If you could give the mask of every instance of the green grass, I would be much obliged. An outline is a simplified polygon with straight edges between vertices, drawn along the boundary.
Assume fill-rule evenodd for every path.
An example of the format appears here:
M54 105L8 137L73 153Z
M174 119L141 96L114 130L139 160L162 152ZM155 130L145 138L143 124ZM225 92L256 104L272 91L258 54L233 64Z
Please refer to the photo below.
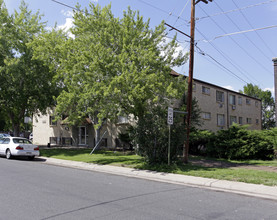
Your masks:
M174 173L178 174L195 176L225 180L235 181L258 184L262 184L272 186L277 186L277 173L275 172L263 171L238 168L215 168L192 165L190 163L186 165L180 163L169 166L165 164L155 165L150 165L144 162L144 158L130 153L107 151L97 151L90 155L91 149L42 149L40 152L42 156L68 160L79 161L90 163L102 164L102 165L106 164L118 166L130 167L140 169L150 170L162 172ZM259 161L255 160L245 161L239 161L219 160L211 158L207 159L215 161L220 161L232 163L241 163L253 165L277 166L277 161ZM199 160L205 158L199 157L193 157L189 160Z
M58 159L70 160L75 161L80 161L89 163L93 163L105 165L105 164L121 166L135 167L143 163L144 159L141 157L133 154L120 152L106 151L96 151L91 155L90 156L91 149L42 149L41 151L40 149L41 156L57 158Z

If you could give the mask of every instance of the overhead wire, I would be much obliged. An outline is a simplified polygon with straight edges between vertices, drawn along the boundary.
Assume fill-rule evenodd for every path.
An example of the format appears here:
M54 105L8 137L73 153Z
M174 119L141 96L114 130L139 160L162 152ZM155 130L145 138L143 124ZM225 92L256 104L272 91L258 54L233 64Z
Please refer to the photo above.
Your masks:
M202 55L204 55L204 54L210 57L218 66L226 72L228 73L228 72L230 73L238 79L243 82L247 83L248 82L244 80L236 74L230 70L214 58L206 53L205 54L202 50ZM230 61L226 58L223 52L218 49L211 43L211 44L225 59L242 73L248 80L253 81L250 79L244 74ZM58 1L56 0L50 0L58 4L65 6L74 10L77 10L83 12L82 10L76 8L66 4ZM163 12L167 14L169 13L157 7L145 2L141 0L137 0L141 2L142 2ZM198 32L206 39L207 39L201 32L197 29ZM185 19L179 18L181 19L187 22ZM177 17L176 15L173 16ZM199 47L198 48L199 50Z
M194 46L199 50L199 54L204 55L202 56L207 56L211 59L223 70L228 73L229 73L236 78L242 82L243 82L247 84L248 82L243 79L236 74L225 66L218 61L210 55L206 53L196 45Z
M233 12L240 11L253 7L260 6L266 4L273 3L271 2L276 2L277 0L272 0L264 2L251 5L244 7L231 10L223 12L217 13L212 15L208 15L198 18L195 19L198 20L198 21L204 19L220 15L225 14L231 13Z
M276 55L273 51L268 45L265 41L256 30L254 30L254 31L258 37L263 43L268 50L269 51L271 52L274 57ZM239 11L244 18L248 24L252 29L255 29L247 17L246 16L244 12L240 10L241 11ZM239 7L234 0L232 0L233 3L238 9Z
M266 59L270 60L270 58L268 58L268 57L254 42L244 33L243 32L244 37L260 52ZM243 31L241 29L228 14L225 14L225 15L231 22L239 31ZM218 2L214 2L217 7L222 11L225 11L216 3Z
M259 62L256 58L249 54L249 52L245 49L235 40L231 37L232 36L227 35L232 41L234 43L249 57L253 60L263 69L268 73L271 75L272 75L271 71L268 70L264 65ZM210 18L215 25L226 34L227 34L225 30L211 17ZM208 15L206 11L199 5L198 7L207 15Z
M187 6L190 0L187 0L186 4L185 5L177 18L174 24L172 25L174 26L180 18L183 13L184 10Z
M248 73L247 75L247 71L243 70L243 68L239 65L226 54L221 50L215 46L212 42L209 42L210 44L222 57L232 66L246 78L248 78L246 79L254 84L252 80L253 78L258 84L262 84L258 81L252 76ZM208 39L207 38L196 26L196 30L204 39ZM250 76L252 78L249 78ZM248 76L249 74L249 77Z

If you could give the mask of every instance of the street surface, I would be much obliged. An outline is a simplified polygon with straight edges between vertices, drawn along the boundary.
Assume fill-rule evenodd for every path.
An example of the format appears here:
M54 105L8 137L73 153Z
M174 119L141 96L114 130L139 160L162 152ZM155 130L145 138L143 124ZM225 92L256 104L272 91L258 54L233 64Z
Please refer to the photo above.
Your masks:
M6 160L5 158L0 158L0 174L1 178L0 185L1 189L0 194L0 204L1 210L0 219L24 220L41 219L79 219L98 219L102 220L111 219L116 220L149 219L170 219L174 220L183 219L187 220L194 219L241 219L245 220L262 219L277 219L277 202L274 201L203 189L126 177L88 171L62 167L48 165L44 164L42 159L37 159L30 161L23 159Z

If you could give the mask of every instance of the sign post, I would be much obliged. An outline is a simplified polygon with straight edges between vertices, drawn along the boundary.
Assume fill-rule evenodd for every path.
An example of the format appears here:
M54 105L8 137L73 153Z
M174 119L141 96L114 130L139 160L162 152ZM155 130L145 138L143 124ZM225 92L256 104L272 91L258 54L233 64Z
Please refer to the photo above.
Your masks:
M171 139L170 141L171 130L171 126L173 123L173 108L169 107L168 108L168 118L167 122L169 127L169 135L168 150L168 165L170 165L170 145Z

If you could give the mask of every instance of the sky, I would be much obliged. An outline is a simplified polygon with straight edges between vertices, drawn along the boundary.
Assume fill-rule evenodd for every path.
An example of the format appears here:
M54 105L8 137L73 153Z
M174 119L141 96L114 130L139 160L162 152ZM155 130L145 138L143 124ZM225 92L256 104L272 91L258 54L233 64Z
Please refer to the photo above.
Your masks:
M274 81L274 75L272 58L277 56L277 0L214 0L206 4L201 1L196 6L196 24L195 37L196 43L194 65L194 78L236 91L242 90L247 83L251 83L258 86L264 90L269 90L273 93ZM38 9L44 15L43 20L47 22L47 27L53 27L56 23L59 27L68 28L72 25L72 9L56 2L59 2L74 7L78 2L82 9L89 6L89 3L98 4L103 7L110 4L113 12L116 17L122 17L123 11L130 6L132 10L138 10L145 20L150 19L150 26L153 28L158 25L163 21L190 35L190 22L191 0L89 0L25 0L31 10L35 13ZM167 27L168 38L170 38L177 34L177 39L180 44L179 48L185 52L189 52L189 38ZM4 0L9 12L12 13L17 10L21 0ZM184 75L188 75L188 62L180 67L175 67L174 70Z

